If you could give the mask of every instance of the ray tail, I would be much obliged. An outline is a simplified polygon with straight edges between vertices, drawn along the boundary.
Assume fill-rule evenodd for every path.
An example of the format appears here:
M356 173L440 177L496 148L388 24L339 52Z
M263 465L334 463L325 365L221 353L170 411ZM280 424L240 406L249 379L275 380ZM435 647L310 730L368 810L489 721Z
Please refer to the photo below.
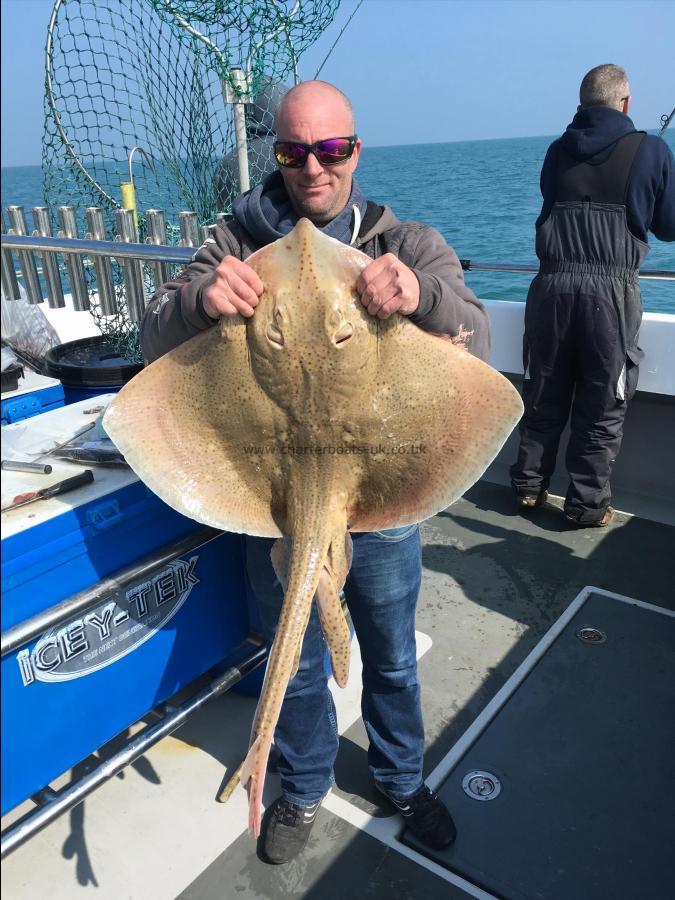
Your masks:
M331 479L324 474L320 479L313 471L303 473L305 478L299 479L291 492L288 529L293 537L287 587L256 713L251 736L250 747L241 772L241 783L247 787L249 798L249 829L255 837L259 837L262 806L262 795L268 757L277 721L308 622L313 598L319 583L332 538L338 528L345 532L346 515L343 508L341 513L337 511L335 499L330 494Z

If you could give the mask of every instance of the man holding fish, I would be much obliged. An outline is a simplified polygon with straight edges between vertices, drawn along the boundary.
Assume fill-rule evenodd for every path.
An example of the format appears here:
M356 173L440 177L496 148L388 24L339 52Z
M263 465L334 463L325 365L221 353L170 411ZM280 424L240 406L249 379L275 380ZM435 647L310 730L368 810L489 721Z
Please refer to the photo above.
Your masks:
M234 202L232 217L219 224L188 266L175 280L160 288L148 308L142 326L143 349L150 362L228 317L254 317L264 289L263 280L245 261L253 252L285 236L305 217L328 236L362 251L373 260L361 270L355 289L368 314L384 322L397 312L427 331L446 336L483 360L489 353L489 324L483 307L466 285L457 256L437 231L416 222L399 222L390 209L365 199L353 177L361 149L349 100L337 89L322 81L301 82L284 96L276 116L275 156L280 169ZM450 813L423 781L424 736L417 671L414 624L421 577L421 550L418 524L399 528L352 533L353 558L344 562L346 597L363 658L362 712L369 740L368 765L376 786L400 812L410 830L433 849L448 846L456 837ZM274 734L282 794L265 816L262 852L268 862L279 864L293 859L305 846L321 801L331 787L338 740L335 710L325 673L323 636L316 607L311 610L296 674L290 679ZM283 589L270 560L271 538L246 538L247 567L268 640L273 640L283 598ZM281 331L268 335L282 347Z

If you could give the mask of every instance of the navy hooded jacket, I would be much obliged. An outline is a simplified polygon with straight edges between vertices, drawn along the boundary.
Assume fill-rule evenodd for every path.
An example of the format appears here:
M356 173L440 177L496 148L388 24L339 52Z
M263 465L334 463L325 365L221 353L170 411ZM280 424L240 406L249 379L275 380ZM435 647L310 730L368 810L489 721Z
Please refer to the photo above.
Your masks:
M634 236L645 242L649 230L661 241L675 241L675 164L671 150L662 138L652 135L646 135L637 153L629 181L626 203L627 225ZM620 111L607 107L589 107L578 111L563 135L549 147L541 172L540 185L544 200L541 213L536 223L538 227L546 220L555 201L557 173L557 149L558 143L570 156L591 164L600 164L606 160L618 139L636 130L632 120Z

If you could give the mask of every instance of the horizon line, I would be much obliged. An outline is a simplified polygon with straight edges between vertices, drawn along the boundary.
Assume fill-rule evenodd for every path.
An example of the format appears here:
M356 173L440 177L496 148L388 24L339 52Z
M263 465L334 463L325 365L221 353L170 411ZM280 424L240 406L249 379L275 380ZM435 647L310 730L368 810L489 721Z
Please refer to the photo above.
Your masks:
M478 143L496 141L507 141L546 138L553 141L562 135L548 135L538 134L536 135L524 135L505 137L481 138L466 138L450 140L435 140L385 144L364 144L363 149L385 149L418 146L429 146L460 143ZM7 165L1 165L0 170L19 168L35 168L43 166L41 161L34 163L27 163ZM659 135L660 131L657 127L652 129L646 129L646 133ZM125 162L122 160L113 160L103 160L109 162Z
M485 138L466 138L451 140L441 140L419 141L400 144L399 143L383 144L364 144L363 149L382 149L412 146L421 146L464 143L486 142L504 140L514 140L531 139L543 137L548 137L553 138L556 136L544 135L520 135L520 136ZM35 163L27 163L7 165L2 165L0 169L25 168L33 168L42 166L42 161ZM118 160L105 160L113 162Z

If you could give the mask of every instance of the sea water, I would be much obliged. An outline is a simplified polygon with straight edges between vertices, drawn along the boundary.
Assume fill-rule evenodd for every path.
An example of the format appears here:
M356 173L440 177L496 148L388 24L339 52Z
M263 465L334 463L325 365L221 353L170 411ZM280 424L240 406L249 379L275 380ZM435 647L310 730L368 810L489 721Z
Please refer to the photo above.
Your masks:
M436 227L454 248L460 258L477 262L537 265L534 249L535 222L541 208L539 177L541 166L552 137L522 138L364 148L356 176L365 194L375 201L389 205L400 219L414 219ZM2 204L24 204L30 222L30 208L44 204L40 166L2 168ZM524 301L532 276L509 273L485 273L470 271L465 276L467 283L480 298ZM646 310L675 313L675 282L643 280L641 286ZM675 243L660 242L650 235L650 251L643 268L675 271ZM162 207L162 198L149 198L142 208ZM664 136L671 149L675 148L675 134L670 130Z

